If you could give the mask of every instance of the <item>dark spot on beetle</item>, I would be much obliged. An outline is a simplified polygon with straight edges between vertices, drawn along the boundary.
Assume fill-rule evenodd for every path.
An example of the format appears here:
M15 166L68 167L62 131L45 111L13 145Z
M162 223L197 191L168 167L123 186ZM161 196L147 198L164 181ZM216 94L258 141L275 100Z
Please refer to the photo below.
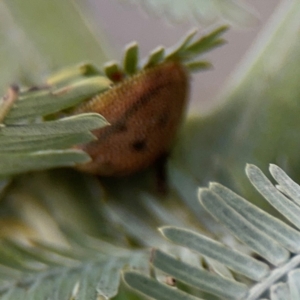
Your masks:
M169 115L167 111L164 112L159 116L158 121L157 123L159 127L165 127L167 124L169 117Z
M145 150L146 146L146 142L143 138L143 140L136 140L136 141L132 143L132 147L135 151L139 152Z
M114 125L115 129L115 132L123 132L127 131L127 127L125 123L121 122L119 122Z

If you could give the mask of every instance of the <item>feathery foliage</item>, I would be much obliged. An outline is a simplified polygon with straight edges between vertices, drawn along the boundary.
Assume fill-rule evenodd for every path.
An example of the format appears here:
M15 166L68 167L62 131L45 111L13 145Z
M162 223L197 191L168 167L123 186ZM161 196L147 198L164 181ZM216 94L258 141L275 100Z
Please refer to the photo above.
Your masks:
M259 168L249 164L246 169L247 175L254 186L264 197L273 206L294 225L297 229L263 211L219 183L211 183L208 188L200 188L199 193L199 199L203 207L235 237L239 242L228 244L228 240L222 243L214 240L211 236L197 233L190 230L171 226L161 228L160 230L164 237L176 244L187 248L199 254L199 263L202 259L202 265L192 265L157 249L152 253L151 262L154 268L173 278L173 282L179 281L186 285L226 299L238 299L253 300L262 297L270 297L270 299L278 299L278 294L285 292L285 299L299 299L299 282L296 282L299 272L300 231L299 220L299 208L300 186L290 179L284 171L275 165L270 165L270 172L279 185L274 186ZM142 293L156 299L199 299L196 294L192 296L181 290L169 287L164 283L133 271L129 271L124 274L125 281L131 286ZM240 246L240 241L245 247Z
M194 30L173 49L156 48L145 61L139 62L137 42L127 47L122 63L111 62L101 70L89 64L63 70L49 77L44 88L21 89L19 94L7 95L13 105L3 100L0 110L0 118L6 124L0 128L0 170L1 174L0 233L0 299L119 299L133 300L145 297L136 295L136 291L156 299L245 299L299 299L299 198L300 188L278 166L270 165L271 174L278 184L274 186L258 168L252 165L247 166L247 176L262 196L283 216L279 219L255 206L250 202L261 202L240 174L241 166L247 161L256 163L263 169L268 161L276 161L299 180L299 153L298 124L299 74L298 70L300 5L296 1L281 6L243 67L235 76L222 98L228 101L222 107L206 117L191 118L183 130L169 163L170 194L160 196L153 192L151 171L121 179L99 179L68 169L59 169L36 172L35 170L70 165L88 158L84 152L70 149L72 145L93 140L90 130L108 124L100 115L85 114L74 117L68 116L69 109L110 87L112 82L169 59L179 59L192 71L206 69L210 65L205 61L198 61L197 56L224 42L221 36L225 26L196 40ZM0 31L1 37L22 37L10 42L9 68L1 68L5 82L11 79L20 58L22 72L13 79L22 79L24 86L32 86L32 66L37 64L42 72L88 57L103 63L104 52L74 9L74 1L64 0L47 2L31 0L18 4L18 0L3 1L0 25L5 24L15 34L4 34L5 30ZM166 15L164 9L169 10L171 18L178 19L207 10L200 19L210 20L224 9L224 14L246 20L235 1L211 1L207 7L203 5L192 12L186 2L150 1L157 9L163 2L162 15ZM69 19L67 28L78 29L59 36L69 40L63 52L57 45L42 42L47 35L43 28L49 28L48 43L53 40L53 20L58 24L59 17ZM249 202L221 184L214 183L199 191L199 199L195 195L198 187L211 180L217 180L244 194ZM43 8L52 18L45 18L44 27L34 26L35 14ZM47 59L49 52L54 53L52 65ZM14 55L18 49L24 50L22 54ZM22 41L26 41L26 47L21 47ZM88 56L85 48L92 49ZM0 59L1 67L7 65ZM122 278L131 288L123 284ZM81 39L82 27L85 33Z
M192 72L209 69L212 65L207 61L199 61L195 60L201 55L215 48L224 44L225 40L221 37L228 28L227 26L222 26L205 35L201 35L199 39L194 39L197 33L196 29L190 31L178 44L168 49L162 47L158 47L151 52L148 58L139 63L139 45L135 42L130 44L126 47L123 60L123 67L118 62L112 61L105 64L104 68L104 72L110 80L118 82L122 78L132 75L142 70L156 65L168 60L179 60L186 68Z
M49 191L51 186L55 184L60 193L54 191L46 196L40 193L38 187L28 186L25 176L19 180L14 193L6 201L6 206L15 216L23 219L18 228L5 228L15 233L1 241L1 299L31 299L35 297L59 299L96 299L97 295L109 299L117 295L120 282L121 269L128 269L123 274L125 282L134 289L155 299L212 299L210 295L214 295L223 299L242 299L253 300L262 297L269 297L273 300L283 288L291 295L289 299L296 299L299 260L300 238L298 220L292 218L299 209L300 186L290 179L284 171L275 165L270 165L270 171L277 184L273 185L260 169L252 165L247 165L247 175L254 186L263 196L289 220L294 227L262 210L222 185L215 183L199 190L199 199L203 207L231 233L222 235L221 241L216 241L211 234L188 229L189 225L180 215L180 206L160 202L153 198L143 196L144 202L136 204L139 211L147 208L153 219L130 215L128 205L99 202L99 195L86 194L91 188L89 179L79 183L82 178L80 174L73 174L73 183L80 185L81 194L76 195L64 175L56 171L37 175L43 178L33 178L32 184L37 182ZM154 219L174 225L159 228L163 236L180 247L167 245L150 224ZM156 246L150 254L148 250L130 250L125 239L133 241L135 245ZM72 215L67 216L62 212L55 212L56 207L62 199L66 202L64 206ZM41 241L37 231L46 232L47 240ZM48 239L51 235L56 237L56 245ZM34 231L25 223L30 223L39 229ZM77 215L81 217L77 219L77 224L72 224L72 219ZM28 214L35 218L24 223ZM47 228L38 228L45 220ZM4 235L5 229L2 225L0 233ZM93 181L94 190L97 186L97 181ZM58 186L56 179L61 179ZM85 203L81 203L84 196Z

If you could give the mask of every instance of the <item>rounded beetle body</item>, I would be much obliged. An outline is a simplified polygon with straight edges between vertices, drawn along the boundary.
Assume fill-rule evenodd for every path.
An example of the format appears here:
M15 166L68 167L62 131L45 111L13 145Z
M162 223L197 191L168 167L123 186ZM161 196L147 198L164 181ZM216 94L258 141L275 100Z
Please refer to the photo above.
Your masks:
M105 176L122 176L132 174L153 164L156 160L169 151L181 121L185 108L188 96L188 73L180 62L174 61L168 61L141 71L117 84L111 89L93 98L80 106L74 113L95 112L104 116L111 125L92 132L98 139L89 143L76 147L88 153L93 158L90 162L79 165L78 169L94 174Z

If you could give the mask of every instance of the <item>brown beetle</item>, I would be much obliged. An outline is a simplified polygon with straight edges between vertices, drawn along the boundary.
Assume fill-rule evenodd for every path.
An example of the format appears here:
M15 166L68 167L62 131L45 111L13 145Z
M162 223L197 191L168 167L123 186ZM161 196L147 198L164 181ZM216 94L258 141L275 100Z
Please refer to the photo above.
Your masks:
M104 116L111 125L94 131L97 140L77 147L87 152L91 156L92 161L78 166L78 169L91 173L103 176L122 176L134 173L151 165L169 151L183 116L188 97L189 85L188 73L183 64L175 60L169 60L152 67L147 68L128 78L116 84L109 90L93 98L76 109L75 113L96 112Z

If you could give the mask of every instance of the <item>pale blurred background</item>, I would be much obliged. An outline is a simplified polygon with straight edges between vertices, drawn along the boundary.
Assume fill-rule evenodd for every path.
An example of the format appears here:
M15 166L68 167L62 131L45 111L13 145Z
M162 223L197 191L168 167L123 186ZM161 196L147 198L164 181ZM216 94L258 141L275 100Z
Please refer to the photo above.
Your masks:
M88 9L95 22L94 26L97 25L102 28L112 48L113 58L120 60L124 45L134 40L139 42L141 53L141 58L145 57L148 53L158 45L171 46L173 45L192 28L197 25L190 23L180 24L171 24L154 16L150 16L137 7L117 0L86 0L88 4ZM257 12L260 20L257 24L248 28L232 28L225 36L228 42L227 44L205 56L213 63L215 69L193 75L192 84L192 105L190 110L207 111L212 105L222 87L229 78L231 73L245 54L253 42L258 33L267 21L279 2L278 0L253 0L248 2Z

